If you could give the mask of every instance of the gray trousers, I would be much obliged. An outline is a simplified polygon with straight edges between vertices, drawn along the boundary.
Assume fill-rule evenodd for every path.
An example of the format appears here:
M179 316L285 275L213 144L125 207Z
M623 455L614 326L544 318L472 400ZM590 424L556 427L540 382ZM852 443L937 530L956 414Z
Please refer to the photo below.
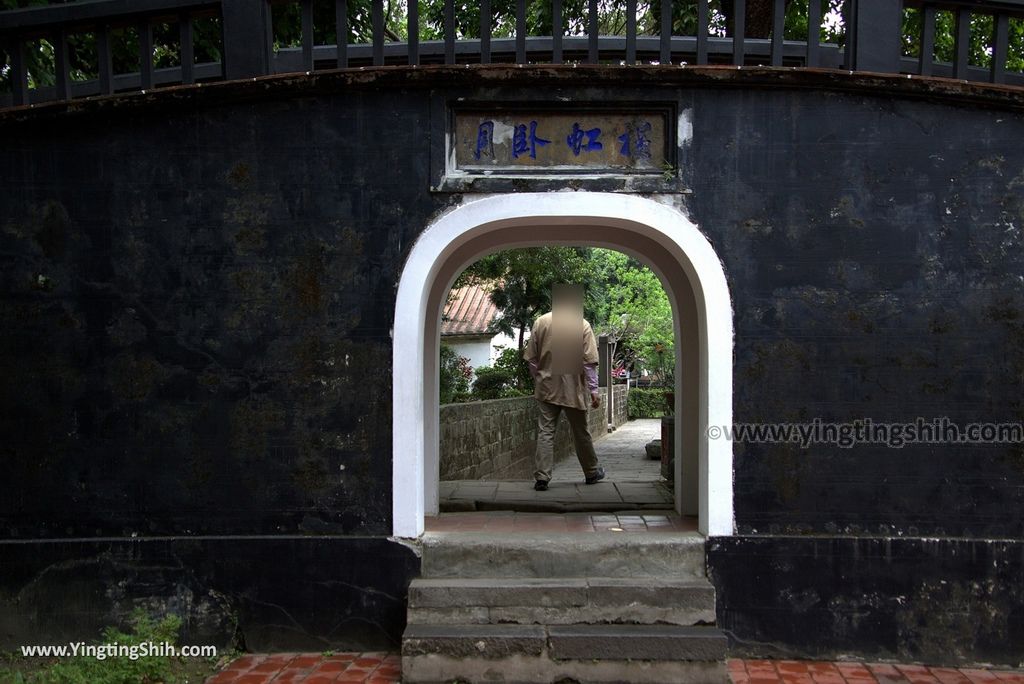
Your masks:
M589 477L597 472L599 465L588 428L587 409L583 410L549 403L538 400L539 411L538 420L538 435L535 459L536 469L534 473L535 480L550 481L553 462L554 440L559 414L564 411L571 429L576 454L585 475Z

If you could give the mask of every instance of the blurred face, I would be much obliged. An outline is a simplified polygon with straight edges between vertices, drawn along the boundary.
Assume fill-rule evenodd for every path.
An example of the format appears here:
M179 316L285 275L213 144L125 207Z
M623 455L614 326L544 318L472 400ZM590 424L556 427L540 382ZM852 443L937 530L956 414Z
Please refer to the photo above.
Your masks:
M553 342L552 373L557 375L564 374L576 375L583 372L582 350L583 346L583 287L577 284L556 284L552 291L552 320Z

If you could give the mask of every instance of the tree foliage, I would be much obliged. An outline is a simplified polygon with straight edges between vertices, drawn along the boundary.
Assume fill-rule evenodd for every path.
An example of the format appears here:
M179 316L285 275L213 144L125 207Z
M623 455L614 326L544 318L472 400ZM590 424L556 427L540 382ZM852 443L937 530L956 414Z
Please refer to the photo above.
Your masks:
M83 81L98 78L99 67L95 33L90 32L73 32L67 37L69 74L72 81ZM26 43L24 53L29 87L42 87L55 85L55 58L53 44L48 38L39 38ZM139 41L137 29L133 26L114 26L111 31L111 61L113 74L139 72ZM221 32L220 19L215 16L201 16L192 23L195 63L216 62L221 60ZM180 65L180 48L179 27L176 22L164 22L153 25L153 61L155 69ZM0 0L0 10L59 4L47 0ZM3 90L10 88L9 57L5 57L5 65L1 73Z
M989 68L992 64L995 26L992 15L972 14L969 50L969 64ZM935 17L935 30L934 57L935 61L952 63L955 57L956 15L951 11L937 11ZM904 54L919 58L921 49L921 34L923 23L923 14L919 9L905 9L902 30ZM1010 71L1024 71L1024 20L1010 20L1008 30L1008 46L1006 69Z
M494 367L503 373L507 387L520 391L528 391L530 384L525 364L521 360L525 334L538 316L551 309L551 287L558 282L577 283L584 286L585 294L584 314L597 334L609 334L619 341L616 362L651 371L663 382L670 382L674 365L674 332L672 312L668 298L658 278L646 265L622 253L607 249L583 247L539 247L507 250L489 255L474 263L461 274L455 285L477 284L488 290L491 300L501 312L492 329L518 338L517 348L505 350Z
M518 350L522 351L525 331L531 326L534 319L551 308L551 290L554 283L562 282L587 284L589 273L588 248L552 246L534 248L505 250L483 257L464 271L456 282L455 287L479 283L488 288L492 301L501 313L493 325L493 331L516 337Z
M595 248L590 251L594 282L593 297L601 299L596 305L595 328L598 333L608 333L618 340L617 362L633 366L636 370L645 369L656 375L659 382L671 383L675 364L673 315L669 299L659 279L651 269L635 259L617 251Z

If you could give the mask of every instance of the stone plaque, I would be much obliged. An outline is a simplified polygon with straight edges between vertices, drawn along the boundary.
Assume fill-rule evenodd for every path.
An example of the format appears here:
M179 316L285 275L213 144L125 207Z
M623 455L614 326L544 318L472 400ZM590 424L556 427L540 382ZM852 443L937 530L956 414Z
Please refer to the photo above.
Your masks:
M661 174L671 167L668 113L664 110L611 110L598 108L560 109L556 111L523 109L491 111L478 109L454 112L450 159L454 170L490 174L570 173Z

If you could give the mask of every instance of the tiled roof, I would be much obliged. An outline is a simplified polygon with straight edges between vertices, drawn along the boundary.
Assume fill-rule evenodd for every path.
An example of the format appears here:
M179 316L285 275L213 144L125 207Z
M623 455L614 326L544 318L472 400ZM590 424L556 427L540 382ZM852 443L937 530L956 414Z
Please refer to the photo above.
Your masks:
M490 325L499 313L498 308L491 302L488 289L479 285L471 285L452 290L443 312L441 324L441 336L470 335L479 335L488 334Z

